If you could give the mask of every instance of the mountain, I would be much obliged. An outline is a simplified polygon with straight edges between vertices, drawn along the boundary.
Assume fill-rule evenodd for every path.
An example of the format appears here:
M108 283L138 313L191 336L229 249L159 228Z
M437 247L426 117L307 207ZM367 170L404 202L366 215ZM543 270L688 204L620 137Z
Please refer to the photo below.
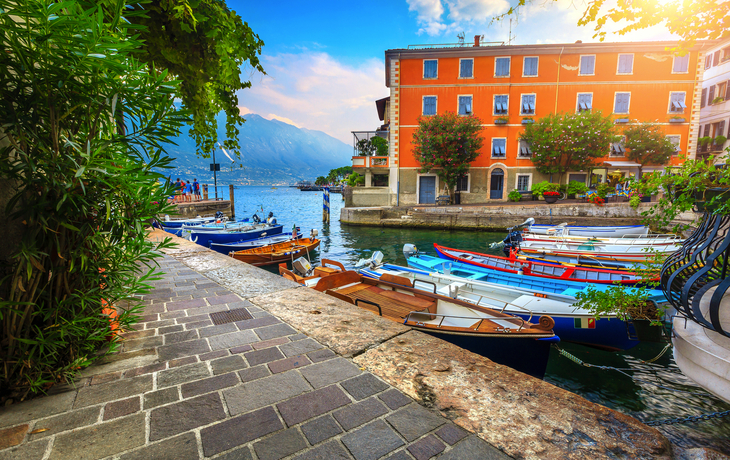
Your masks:
M268 120L256 114L245 114L246 121L240 128L239 140L241 148L241 159L233 164L219 148L214 152L221 169L217 174L219 184L252 185L280 185L293 184L301 180L313 181L319 176L326 175L330 170L351 164L352 146L330 136L323 132L299 128L277 120ZM179 177L185 180L196 178L203 182L213 182L213 174L210 170L212 158L203 158L195 153L195 142L184 129L183 135L173 141L178 145L168 145L167 149L174 162L175 169L164 172L174 179ZM217 117L219 139L225 139L225 121L222 114Z

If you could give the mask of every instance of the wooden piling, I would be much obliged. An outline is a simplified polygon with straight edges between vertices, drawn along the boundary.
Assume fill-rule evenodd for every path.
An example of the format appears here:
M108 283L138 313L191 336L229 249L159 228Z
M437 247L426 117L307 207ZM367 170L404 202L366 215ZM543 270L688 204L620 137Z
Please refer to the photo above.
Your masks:
M231 213L230 211L231 218L235 218L234 194L234 186L233 184L229 184L229 197L230 205Z

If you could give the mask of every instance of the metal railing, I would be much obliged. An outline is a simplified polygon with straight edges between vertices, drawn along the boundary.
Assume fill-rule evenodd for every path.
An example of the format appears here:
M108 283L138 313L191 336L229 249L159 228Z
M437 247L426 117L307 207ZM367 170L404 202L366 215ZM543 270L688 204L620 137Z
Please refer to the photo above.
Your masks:
M445 43L443 44L418 44L408 45L407 49L419 49L442 48L467 48L493 46L501 46L505 44L503 41L484 42L480 41L479 45L477 46L472 42Z

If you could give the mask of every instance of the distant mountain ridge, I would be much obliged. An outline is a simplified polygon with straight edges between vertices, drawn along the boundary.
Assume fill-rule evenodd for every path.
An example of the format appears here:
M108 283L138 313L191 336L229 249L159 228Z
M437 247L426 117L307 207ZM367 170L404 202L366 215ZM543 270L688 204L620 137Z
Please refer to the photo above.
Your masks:
M218 174L218 184L253 185L278 185L293 184L301 180L313 181L319 176L327 174L330 170L351 164L352 147L341 141L321 131L302 129L278 120L268 120L256 114L249 113L243 117L247 120L240 128L239 140L241 148L241 158L231 168L231 160L219 149L215 151L216 162L221 164L221 170ZM195 154L195 143L185 130L181 136L174 140L177 145L168 145L167 151L175 160L172 165L176 168L165 173L185 180L196 178L204 182L212 182L213 174L210 170L212 158L203 158ZM222 114L217 117L218 123L219 139L225 139L225 122Z

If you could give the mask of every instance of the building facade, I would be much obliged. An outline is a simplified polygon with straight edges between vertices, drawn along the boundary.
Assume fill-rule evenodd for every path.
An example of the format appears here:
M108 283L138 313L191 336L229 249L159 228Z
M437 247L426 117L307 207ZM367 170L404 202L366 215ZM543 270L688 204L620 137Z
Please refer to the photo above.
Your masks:
M420 166L412 151L411 141L420 117L452 111L464 115L473 114L482 120L484 144L480 155L470 166L469 174L458 183L462 203L503 201L511 190L529 190L533 183L552 179L536 171L531 159L532 149L518 139L525 125L551 113L575 112L589 110L611 115L617 125L628 126L634 123L649 121L659 123L677 148L677 153L670 161L671 165L679 164L684 156L694 157L697 147L701 84L706 50L711 45L701 42L682 57L666 50L677 45L673 42L605 43L551 45L483 46L476 37L473 45L437 46L421 49L394 49L385 52L386 82L390 95L383 121L389 132L389 155L386 168L376 169L353 165L355 171L363 171L366 176L387 171L388 189L381 191L382 205L405 205L433 203L445 190L435 173L420 174ZM609 169L619 170L627 177L635 173L637 165L627 160L620 144L606 147L606 155L596 163L604 168L604 181ZM574 171L565 175L563 182L574 180L590 183L590 171ZM647 172L662 166L642 168Z
M702 62L703 74L700 102L699 140L696 151L697 156L705 158L712 155L717 162L725 162L724 156L725 150L730 144L727 140L730 126L730 40L724 40L708 49Z

